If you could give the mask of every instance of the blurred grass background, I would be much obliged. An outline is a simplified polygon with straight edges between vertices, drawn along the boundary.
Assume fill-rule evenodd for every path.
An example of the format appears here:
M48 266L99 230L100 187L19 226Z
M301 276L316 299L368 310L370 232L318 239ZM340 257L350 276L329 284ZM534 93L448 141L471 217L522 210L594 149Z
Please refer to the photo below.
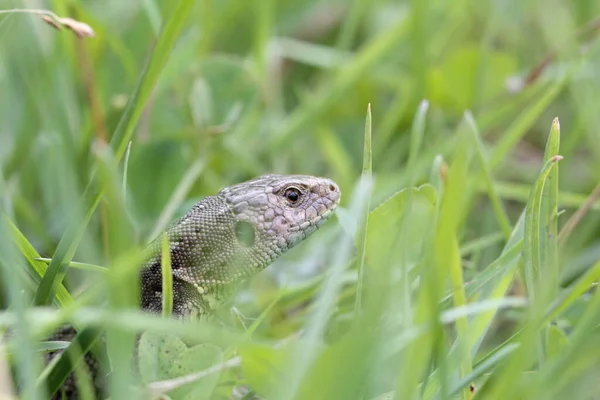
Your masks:
M71 220L84 220L87 209L81 197L95 170L107 189L88 225L79 235L74 260L101 266L118 266L129 249L140 246L200 198L262 173L300 173L331 177L344 193L338 218L248 284L236 301L234 330L243 331L265 311L250 343L235 336L224 348L240 350L243 365L203 389L201 398L228 398L245 383L265 398L372 398L396 394L397 398L561 398L567 393L578 399L599 398L598 363L597 306L592 288L600 255L598 202L590 195L600 180L599 45L600 3L592 0L415 1L239 0L164 1L0 0L1 9L43 9L90 24L94 38L77 38L72 32L55 30L35 15L19 13L0 14L0 191L3 213L42 256L52 257ZM10 342L11 358L21 385L35 382L42 368L32 345L62 320L15 318L11 311L36 312L29 304L38 287L22 257L23 245L13 246L14 232L5 226L1 233L3 327L18 326L30 333ZM166 22L183 3L190 3L173 38L175 45L161 53L166 62L138 104L141 115L126 120L136 126L125 161L114 169L111 156L122 162L117 145L105 152L137 87ZM462 300L474 305L505 294L498 281L511 278L514 264L522 267L508 294L517 297L543 292L528 308L511 296L479 331L477 320L455 317L423 334L414 333L460 303L463 282L484 282ZM99 280L97 271L69 268L64 284L75 299L95 285L105 284L115 306L129 286L116 280ZM301 361L290 361L272 345L304 327L307 337L289 352L307 356ZM364 231L367 255L363 281L350 242L354 228ZM564 157L541 193L533 191L545 161L558 154ZM77 323L101 325L115 316L82 309L81 314L60 317ZM589 210L559 247L556 235L580 208ZM561 119L560 151L546 148L554 117ZM373 185L358 186L365 154L372 156ZM372 147L364 154L366 110L372 107ZM364 285L364 313L355 313L357 287ZM505 343L516 331L539 322L541 333L526 331ZM126 386L115 385L111 398L127 398ZM558 304L565 307L549 320L537 321ZM367 228L361 211L368 202L372 210ZM116 328L131 333L143 323ZM31 391L23 396L43 399L44 393ZM354 188L372 189L369 199ZM428 183L418 191L397 191ZM541 228L529 224L541 215ZM519 225L519 217L526 207L531 208ZM523 252L512 246L522 238ZM130 140L116 141L122 149Z

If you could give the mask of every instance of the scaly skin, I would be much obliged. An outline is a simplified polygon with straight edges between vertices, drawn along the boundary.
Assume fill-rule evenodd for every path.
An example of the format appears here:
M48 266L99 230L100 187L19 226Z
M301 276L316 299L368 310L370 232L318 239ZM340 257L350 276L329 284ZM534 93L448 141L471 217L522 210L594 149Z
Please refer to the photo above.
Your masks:
M216 196L206 197L193 206L182 218L172 224L166 231L170 246L173 277L173 314L178 317L197 317L210 315L224 302L235 289L237 283L257 273L269 265L278 257L316 231L331 215L339 203L341 194L337 185L329 179L302 175L266 175L221 190ZM159 313L162 309L161 235L149 245L153 256L145 263L140 272L140 305L142 310ZM69 398L77 398L73 378L69 377L63 389L69 394ZM52 340L69 340L73 329L59 332ZM89 367L95 362L89 353L85 360Z

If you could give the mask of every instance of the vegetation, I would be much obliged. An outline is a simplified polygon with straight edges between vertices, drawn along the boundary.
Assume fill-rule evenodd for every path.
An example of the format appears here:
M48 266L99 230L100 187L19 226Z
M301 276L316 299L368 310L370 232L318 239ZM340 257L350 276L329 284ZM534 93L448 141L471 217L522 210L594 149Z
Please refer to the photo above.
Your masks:
M88 348L109 368L110 398L243 399L594 399L600 391L600 295L594 285L600 277L598 94L600 3L596 1L338 0L102 1L70 0L28 1L4 0L0 17L0 200L0 274L2 285L0 388L1 398L43 399L73 370L84 399L93 398L91 381L80 359ZM185 323L137 312L135 274L145 243L200 198L228 185L268 172L330 176L342 188L342 205L331 222L245 285L236 298L213 322ZM141 349L159 349L167 355L160 362L141 351L143 390L133 386L132 357L136 334L143 332ZM75 344L43 340L65 322L81 331ZM57 364L43 365L43 352L69 347Z

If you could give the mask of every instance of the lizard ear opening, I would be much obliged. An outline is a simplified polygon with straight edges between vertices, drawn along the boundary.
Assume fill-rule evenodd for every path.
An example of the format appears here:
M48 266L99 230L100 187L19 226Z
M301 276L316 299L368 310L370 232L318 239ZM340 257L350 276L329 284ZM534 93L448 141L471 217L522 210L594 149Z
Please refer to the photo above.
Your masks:
M255 241L255 230L253 225L247 222L243 221L236 222L235 229L236 237L240 243L244 244L245 246L250 247L254 245Z

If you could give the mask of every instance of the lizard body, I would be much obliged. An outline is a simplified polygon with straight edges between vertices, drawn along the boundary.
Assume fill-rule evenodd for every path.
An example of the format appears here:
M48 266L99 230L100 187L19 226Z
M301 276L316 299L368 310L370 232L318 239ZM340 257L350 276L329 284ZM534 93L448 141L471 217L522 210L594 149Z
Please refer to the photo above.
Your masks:
M222 189L216 196L206 197L198 202L182 217L167 228L166 232L170 246L173 281L173 315L177 317L194 317L211 315L234 291L236 284L264 269L282 254L317 230L331 215L339 203L341 194L337 185L329 179L303 175L266 175ZM159 313L162 309L161 235L149 244L151 258L140 268L140 308L145 311ZM76 398L75 382L70 375L63 388L70 398ZM71 329L59 331L51 340L70 340L75 332ZM94 376L96 372L95 362L90 353L84 357Z

